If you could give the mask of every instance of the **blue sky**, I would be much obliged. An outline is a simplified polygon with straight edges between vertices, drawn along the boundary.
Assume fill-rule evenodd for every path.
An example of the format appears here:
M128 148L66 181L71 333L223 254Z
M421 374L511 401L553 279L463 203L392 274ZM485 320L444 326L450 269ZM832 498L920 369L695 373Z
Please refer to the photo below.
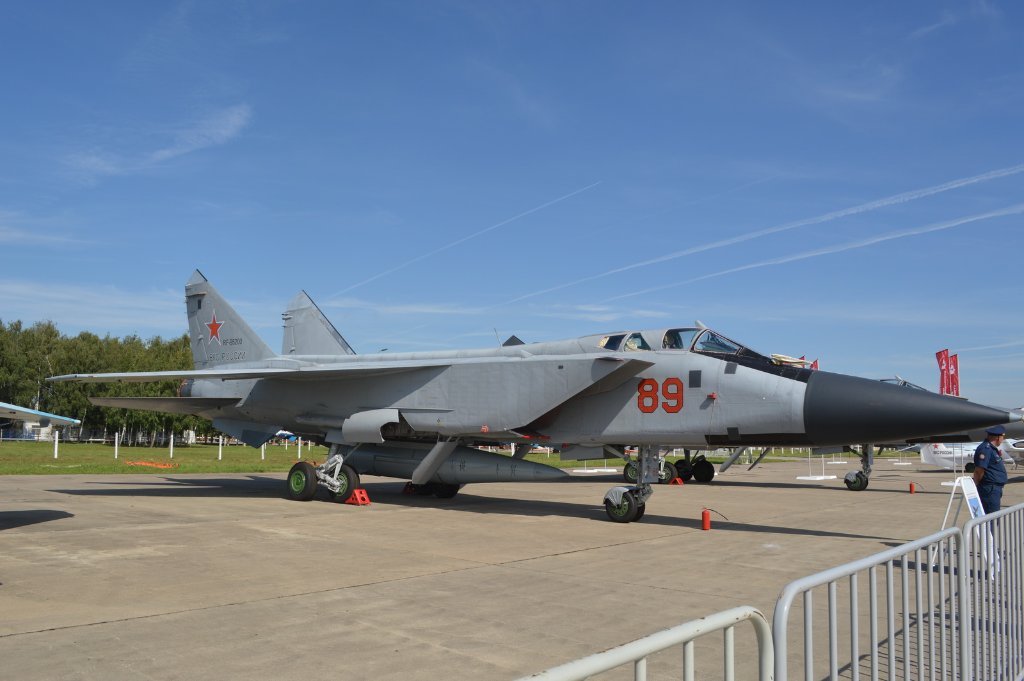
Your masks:
M491 346L513 333L526 340L549 340L605 331L705 323L762 352L819 357L824 369L870 377L899 376L937 388L936 349L959 351L963 394L1004 406L1024 404L1024 323L1019 314L1024 217L1024 9L1018 3L976 2L840 3L376 2L7 3L0 16L0 84L5 95L0 118L0 319L53 320L62 331L173 336L185 332L182 285L198 267L275 349L280 346L280 312L297 290L306 289L358 352Z

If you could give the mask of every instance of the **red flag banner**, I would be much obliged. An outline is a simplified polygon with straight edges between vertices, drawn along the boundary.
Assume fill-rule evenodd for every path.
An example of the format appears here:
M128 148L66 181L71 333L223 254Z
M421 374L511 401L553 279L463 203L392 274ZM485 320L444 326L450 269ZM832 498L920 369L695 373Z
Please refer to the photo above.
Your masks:
M936 352L936 358L939 364L940 372L939 393L943 395L949 394L949 374L948 370L949 362L949 356L948 349L944 349Z
M954 354L949 356L948 361L948 390L950 395L958 396L960 395L959 388L958 365L958 355Z
M812 370L819 370L819 364L818 359L816 359L811 363L810 368Z

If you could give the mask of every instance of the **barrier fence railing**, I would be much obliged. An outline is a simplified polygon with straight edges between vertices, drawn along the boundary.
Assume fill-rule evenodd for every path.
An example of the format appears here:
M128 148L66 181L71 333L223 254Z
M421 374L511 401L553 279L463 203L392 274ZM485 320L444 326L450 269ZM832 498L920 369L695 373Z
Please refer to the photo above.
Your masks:
M723 631L724 640L723 679L731 681L735 678L735 626L747 620L752 624L757 641L759 679L770 679L773 664L770 628L764 615L750 606L741 606L676 626L609 650L576 660L523 679L550 681L578 681L632 663L635 681L647 681L647 660L652 654L682 645L682 680L691 681L695 679L695 662L694 639L718 631Z
M967 521L963 530L967 560L965 575L971 603L972 625L969 629L973 668L977 679L1006 679L1013 681L1024 679L1024 558L1024 504Z
M802 677L806 679L859 679L863 671L873 679L970 679L968 661L962 653L966 639L967 603L962 581L965 562L962 534L956 527L868 557L797 580L785 587L777 602L773 619L776 679L789 679L788 645L791 634L802 631ZM802 602L802 622L791 622L790 613L798 597ZM815 596L821 589L828 593L825 607L817 606ZM827 634L827 647L814 639L817 631ZM817 661L827 656L827 667Z
M725 631L725 655L721 678L732 679L735 672L733 633L736 624L746 619L753 623L757 639L760 680L788 681L790 657L801 662L803 679L928 679L1024 681L1024 504L968 521L962 530L954 527L883 552L794 581L783 589L775 608L771 631L760 612L748 605L682 624L627 644L556 667L526 679L579 681L633 662L635 680L646 680L648 656L683 643L682 679L694 679L693 640L717 630ZM802 617L794 623L789 615L800 598ZM788 641L800 637L802 648L790 655Z

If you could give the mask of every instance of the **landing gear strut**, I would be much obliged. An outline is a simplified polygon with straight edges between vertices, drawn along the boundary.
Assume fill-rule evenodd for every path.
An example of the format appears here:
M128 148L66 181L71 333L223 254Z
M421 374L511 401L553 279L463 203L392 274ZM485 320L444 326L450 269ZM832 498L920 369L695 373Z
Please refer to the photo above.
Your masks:
M872 469L874 453L874 445L866 444L861 446L861 471L854 471L848 472L844 478L844 482L849 490L854 491L862 491L868 487L870 473Z
M613 522L626 523L636 521L643 517L646 509L646 503L653 493L652 483L656 482L666 474L659 457L659 448L648 446L640 447L635 465L637 472L637 484L630 486L619 486L611 488L606 494L604 500L605 509L608 516Z

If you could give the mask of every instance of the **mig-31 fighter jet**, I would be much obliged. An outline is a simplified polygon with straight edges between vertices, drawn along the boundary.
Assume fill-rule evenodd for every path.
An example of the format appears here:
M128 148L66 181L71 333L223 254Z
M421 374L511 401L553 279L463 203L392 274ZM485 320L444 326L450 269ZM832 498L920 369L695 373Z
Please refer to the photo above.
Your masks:
M179 398L94 398L93 404L200 416L211 420L215 428L257 448L283 429L331 446L324 464L296 463L286 479L287 496L300 500L311 500L320 484L336 497L347 498L358 485L360 473L402 478L440 497L454 496L465 483L551 479L565 475L560 470L521 458L532 444L545 444L569 451L598 447L620 454L627 445L640 447L638 483L611 488L603 499L609 518L620 523L641 518L658 476L658 452L661 447L815 446L893 441L1020 420L1022 415L931 393L907 390L872 380L785 365L706 328L688 327L591 335L569 340L524 344L517 339L499 348L434 352L356 354L303 292L285 314L284 352L276 355L251 329L198 270L184 287L195 370L57 376L52 381L115 382L183 380ZM512 457L479 449L481 444L514 443Z

